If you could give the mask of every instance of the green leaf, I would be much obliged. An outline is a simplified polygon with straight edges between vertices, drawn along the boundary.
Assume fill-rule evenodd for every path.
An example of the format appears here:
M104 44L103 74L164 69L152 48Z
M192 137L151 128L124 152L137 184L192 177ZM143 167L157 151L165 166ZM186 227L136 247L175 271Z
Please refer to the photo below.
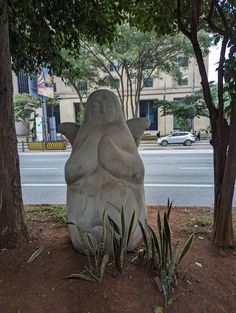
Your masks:
M28 264L32 263L42 252L44 249L44 247L45 246L41 247L34 252L28 260L27 263Z
M201 268L203 267L201 263L199 262L195 262L196 265Z
M124 212L124 208L122 205L121 213L120 218L121 216L121 231L122 229L121 233L121 237L124 241L125 237L125 219Z
M119 235L121 235L120 230L118 226L110 216L108 214L108 219L111 225L115 232Z
M92 268L91 260L90 256L89 245L88 247L87 233L82 230L77 224L76 227L78 235L78 238L84 250L85 255L86 255L89 267L90 268Z
M169 246L170 256L171 258L172 256L172 247L171 238L171 234L170 230L169 225L167 214L165 211L164 216L164 223L163 228L165 237L167 241L167 249Z
M133 211L133 213L131 217L131 219L129 225L128 233L127 238L126 247L128 247L129 242L130 238L133 228L135 216L135 211Z
M103 256L106 242L106 236L107 232L106 227L106 213L105 209L103 213L102 224L102 231L100 243L99 249L98 256L101 257Z
M170 202L169 198L168 197L167 209L168 207L167 215L168 221L169 219L169 218L171 211L173 203L173 201Z
M65 276L64 279L80 279L85 280L91 282L93 282L97 281L93 278L87 275L81 274L70 274L72 275Z
M162 257L161 256L160 244L159 246L158 238L156 234L150 225L148 225L148 228L152 238L153 238L155 245L158 256L161 262Z
M149 253L149 251L148 239L146 233L146 232L141 222L139 220L138 222L141 229L143 239L146 251L147 257Z
M96 257L96 253L97 249L96 245L91 237L91 234L87 233L86 233L87 237L87 241L88 243L89 249L93 255L93 257Z
M163 307L159 306L155 306L157 307L154 307L154 313L163 313L164 311L163 312Z
M182 259L187 253L191 247L192 244L194 239L194 233L193 233L186 242L185 245L182 250L179 256L178 261L177 263L179 264Z
M104 254L102 258L100 269L100 275L101 281L104 275L105 269L109 259L109 255L108 254Z

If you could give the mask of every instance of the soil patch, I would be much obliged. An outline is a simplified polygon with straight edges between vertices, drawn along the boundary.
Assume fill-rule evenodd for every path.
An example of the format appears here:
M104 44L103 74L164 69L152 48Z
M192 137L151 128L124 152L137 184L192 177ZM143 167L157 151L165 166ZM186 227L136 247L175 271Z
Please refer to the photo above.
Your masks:
M148 268L129 262L135 255L129 253L124 272L119 278L115 277L112 263L108 264L104 280L101 284L92 283L81 280L65 280L64 277L73 273L80 273L86 263L86 258L73 249L69 239L67 228L64 222L63 208L57 206L53 211L48 207L41 207L35 210L35 207L26 207L31 233L30 241L23 246L18 248L0 251L0 313L106 313L153 313L155 305L163 305L163 299L154 281L154 275ZM182 244L194 229L197 233L192 247L189 253L183 261L180 268L187 272L184 280L180 280L173 294L173 303L168 306L164 312L171 313L205 313L210 312L221 313L231 313L236 312L236 253L232 251L217 251L212 245L210 239L210 232L212 220L212 210L208 208L184 208L174 207L171 214L170 223L173 237ZM149 222L155 227L157 210L163 211L163 207L157 207L151 206L149 210ZM45 247L41 254L31 263L27 265L27 260L41 246ZM236 224L236 216L234 211L234 228ZM195 262L201 263L202 267L197 266Z

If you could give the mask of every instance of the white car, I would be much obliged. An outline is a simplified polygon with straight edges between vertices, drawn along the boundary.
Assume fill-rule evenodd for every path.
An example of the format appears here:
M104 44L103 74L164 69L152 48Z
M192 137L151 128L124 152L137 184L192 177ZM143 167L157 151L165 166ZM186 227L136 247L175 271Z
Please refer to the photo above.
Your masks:
M182 144L186 146L191 146L191 144L195 142L195 138L194 135L189 132L179 131L175 131L177 132L172 133L167 136L159 138L158 137L157 143L161 145L162 146L166 146L169 144Z

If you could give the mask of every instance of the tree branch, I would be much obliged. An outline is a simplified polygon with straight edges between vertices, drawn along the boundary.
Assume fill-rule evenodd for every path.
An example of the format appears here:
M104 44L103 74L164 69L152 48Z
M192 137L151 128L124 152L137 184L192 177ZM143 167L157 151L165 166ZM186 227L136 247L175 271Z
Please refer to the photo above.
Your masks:
M175 11L176 19L177 19L177 23L181 32L188 38L191 39L191 35L190 30L189 32L185 26L184 26L182 18L181 5L181 0L177 0L177 7Z
M218 69L218 101L219 115L222 119L223 118L224 112L224 93L223 89L224 79L224 68L225 56L226 48L228 41L228 36L224 36L221 48L219 64Z
M223 36L224 36L224 30L221 29L215 25L214 24L212 20L212 18L214 11L215 5L214 0L212 0L208 16L205 19L208 23L209 26L214 33L217 33Z
M229 26L227 20L223 11L220 5L219 4L218 0L215 0L214 2L218 12L220 16L226 31L228 32L229 30Z

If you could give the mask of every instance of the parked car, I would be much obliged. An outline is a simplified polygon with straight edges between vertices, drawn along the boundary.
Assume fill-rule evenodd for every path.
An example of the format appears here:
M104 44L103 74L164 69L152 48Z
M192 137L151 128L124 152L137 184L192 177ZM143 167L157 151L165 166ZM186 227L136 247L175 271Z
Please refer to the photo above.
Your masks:
M166 146L169 144L182 144L186 146L191 146L191 144L195 142L195 138L194 135L189 132L181 131L177 131L173 133L172 133L167 136L159 138L156 142L162 146Z

